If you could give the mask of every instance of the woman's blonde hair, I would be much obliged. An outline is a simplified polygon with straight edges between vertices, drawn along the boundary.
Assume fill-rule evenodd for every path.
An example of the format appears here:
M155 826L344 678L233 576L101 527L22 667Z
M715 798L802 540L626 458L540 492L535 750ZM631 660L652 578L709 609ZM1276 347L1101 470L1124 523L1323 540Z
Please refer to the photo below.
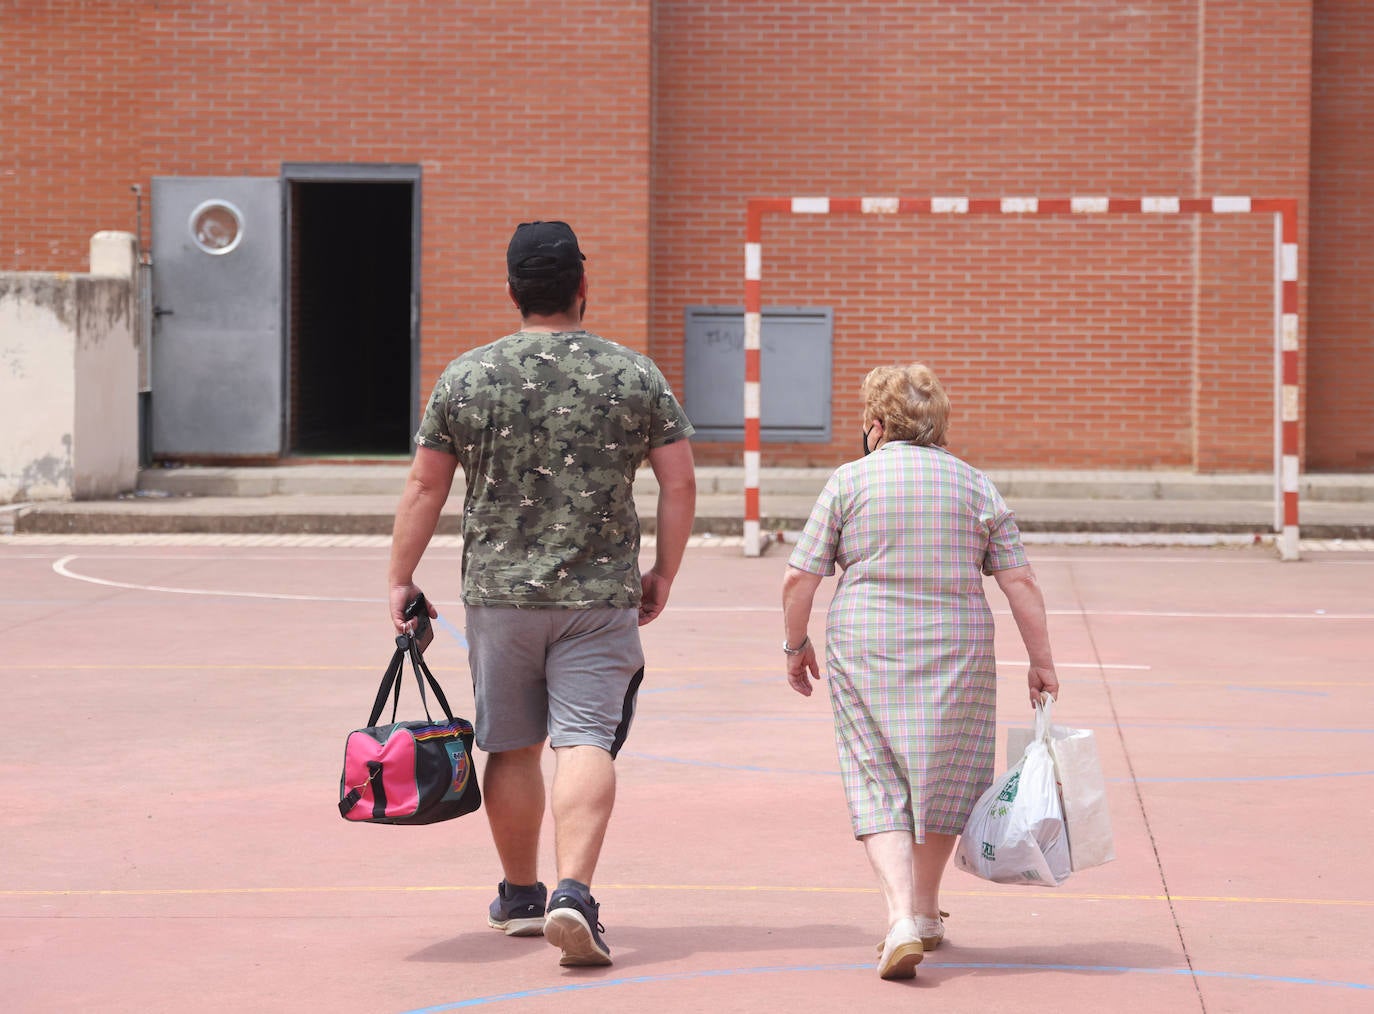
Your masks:
M920 445L944 446L950 411L950 403L939 380L928 367L918 362L907 366L880 366L871 370L865 378L862 386L865 419L882 421L885 440L908 441Z

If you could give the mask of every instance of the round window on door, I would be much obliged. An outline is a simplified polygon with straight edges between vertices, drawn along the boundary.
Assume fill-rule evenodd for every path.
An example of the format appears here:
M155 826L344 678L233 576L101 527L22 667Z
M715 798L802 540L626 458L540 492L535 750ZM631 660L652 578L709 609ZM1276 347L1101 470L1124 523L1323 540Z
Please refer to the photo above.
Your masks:
M201 250L212 255L228 254L240 244L243 234L243 217L241 212L233 203L220 199L213 199L201 203L191 213L188 224L192 239Z

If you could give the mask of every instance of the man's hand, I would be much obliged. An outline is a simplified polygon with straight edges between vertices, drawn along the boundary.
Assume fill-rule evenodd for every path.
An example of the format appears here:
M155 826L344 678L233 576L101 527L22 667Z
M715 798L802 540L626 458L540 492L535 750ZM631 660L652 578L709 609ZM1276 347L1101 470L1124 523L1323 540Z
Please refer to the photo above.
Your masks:
M638 614L638 626L644 626L661 614L667 603L672 582L655 571L650 569L641 576L642 596Z
M422 591L412 581L408 583L390 586L389 603L393 625L398 634L410 633L417 621L404 619L405 607ZM438 617L437 608L426 598L427 612L432 620Z

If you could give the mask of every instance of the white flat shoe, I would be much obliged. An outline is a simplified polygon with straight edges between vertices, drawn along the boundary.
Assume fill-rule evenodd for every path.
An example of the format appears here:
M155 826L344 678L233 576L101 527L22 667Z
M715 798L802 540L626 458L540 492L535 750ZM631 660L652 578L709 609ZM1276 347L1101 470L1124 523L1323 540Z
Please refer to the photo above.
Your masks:
M923 946L923 950L927 952L935 950L944 939L944 930L943 919L949 916L948 912L940 911L940 920L917 916L915 921L918 935ZM883 951L886 941L878 941L877 948L879 955Z
M918 934L925 950L930 951L936 949L944 939L945 932L942 918L930 918L918 915L916 922ZM942 917L948 913L940 912Z
M892 926L883 942L877 968L880 978L887 980L909 979L914 977L916 966L923 960L923 947L914 919L904 918Z

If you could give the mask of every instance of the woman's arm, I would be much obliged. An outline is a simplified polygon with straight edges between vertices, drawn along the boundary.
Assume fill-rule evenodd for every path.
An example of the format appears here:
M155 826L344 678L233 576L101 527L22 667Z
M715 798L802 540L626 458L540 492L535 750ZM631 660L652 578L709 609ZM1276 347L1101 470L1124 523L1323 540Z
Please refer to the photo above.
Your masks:
M1007 599L1028 655L1030 666L1027 678L1032 706L1039 702L1041 692L1048 693L1057 698L1060 689L1052 656L1043 596L1032 568L1028 564L994 572L994 578Z
M804 696L811 696L812 688L808 676L817 681L820 677L814 643L810 641L807 630L816 592L822 580L821 576L789 566L784 577L782 591L785 643L793 648L802 647L801 654L785 656L788 680L792 688Z

